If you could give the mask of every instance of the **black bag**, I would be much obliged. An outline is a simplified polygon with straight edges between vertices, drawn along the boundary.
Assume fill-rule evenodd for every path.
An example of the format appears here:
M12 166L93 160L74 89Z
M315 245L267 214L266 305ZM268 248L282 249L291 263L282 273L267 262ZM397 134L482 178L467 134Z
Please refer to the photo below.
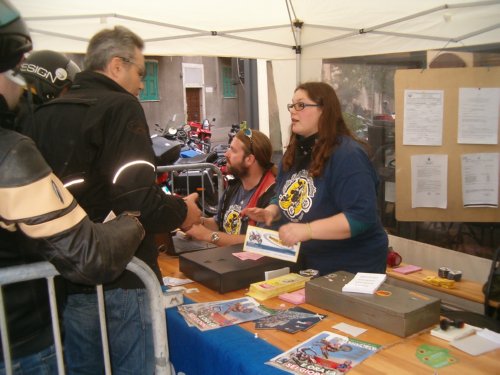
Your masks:
M493 257L489 276L487 281L483 287L483 292L485 296L485 315L492 316L495 314L495 309L489 305L489 300L500 301L500 247L497 248Z

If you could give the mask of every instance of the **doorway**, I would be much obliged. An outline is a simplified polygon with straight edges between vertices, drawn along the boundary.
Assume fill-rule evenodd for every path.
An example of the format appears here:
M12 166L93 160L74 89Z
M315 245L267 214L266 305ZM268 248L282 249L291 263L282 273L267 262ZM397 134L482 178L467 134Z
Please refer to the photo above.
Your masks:
M201 122L201 104L200 106L201 100L201 88L186 88L186 93L187 117L187 121Z

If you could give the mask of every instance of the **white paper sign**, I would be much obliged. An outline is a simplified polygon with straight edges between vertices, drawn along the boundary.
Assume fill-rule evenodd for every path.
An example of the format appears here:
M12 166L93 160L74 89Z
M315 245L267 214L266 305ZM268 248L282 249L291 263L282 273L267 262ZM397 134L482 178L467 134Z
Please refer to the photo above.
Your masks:
M459 93L458 143L471 144L498 144L499 119L500 101L500 88L460 88Z
M476 153L474 154L465 154L461 156L462 184L463 207L485 207L498 208L499 178L499 153Z
M447 208L447 167L448 155L439 155L435 154L431 155L413 155L411 158L411 169L412 179L411 183L412 191L412 208L425 207Z
M443 108L444 94L443 90L405 90L404 107L403 145L419 145L438 146L442 145L443 121Z

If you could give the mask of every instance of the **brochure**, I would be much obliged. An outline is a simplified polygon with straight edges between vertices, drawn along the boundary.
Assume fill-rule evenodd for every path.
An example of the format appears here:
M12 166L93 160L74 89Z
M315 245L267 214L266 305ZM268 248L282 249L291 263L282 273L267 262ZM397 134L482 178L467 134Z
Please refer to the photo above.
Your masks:
M378 351L381 347L380 345L340 335L327 331L323 331L289 350L273 358L266 363L270 365L281 369L290 373L314 375L322 375L327 374L332 375L343 374L358 364Z
M184 318L189 325L193 325L202 330L208 330L215 329L226 326L233 325L248 321L256 320L271 314L260 308L258 303L252 298L249 297L237 298L237 299L200 303L182 305L178 307L178 311Z
M386 279L386 274L370 273L366 273L358 272L352 280L343 286L342 291L343 292L363 293L368 294L374 294L375 292Z
M252 226L248 226L245 240L243 250L246 251L292 262L297 262L300 246L300 242L293 246L287 246L283 244L279 238L279 235L277 231Z

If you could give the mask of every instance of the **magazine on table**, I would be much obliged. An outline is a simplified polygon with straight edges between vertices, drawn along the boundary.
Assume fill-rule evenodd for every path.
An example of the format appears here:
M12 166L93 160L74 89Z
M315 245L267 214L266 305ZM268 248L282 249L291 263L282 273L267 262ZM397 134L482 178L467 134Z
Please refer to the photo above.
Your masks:
M209 330L231 325L233 325L248 321L256 320L271 314L260 308L260 304L252 298L249 297L237 298L237 299L200 303L182 305L178 307L179 312L184 318L189 325L193 325L202 330Z
M332 375L343 374L375 353L380 349L380 345L344 336L326 331L324 331L299 344L287 351L269 360L266 364L276 367L288 372L297 374L320 375Z
M290 333L307 330L326 317L326 315L315 313L314 312L301 307L296 306L285 310L275 310L271 315L255 321L255 329L275 329Z

